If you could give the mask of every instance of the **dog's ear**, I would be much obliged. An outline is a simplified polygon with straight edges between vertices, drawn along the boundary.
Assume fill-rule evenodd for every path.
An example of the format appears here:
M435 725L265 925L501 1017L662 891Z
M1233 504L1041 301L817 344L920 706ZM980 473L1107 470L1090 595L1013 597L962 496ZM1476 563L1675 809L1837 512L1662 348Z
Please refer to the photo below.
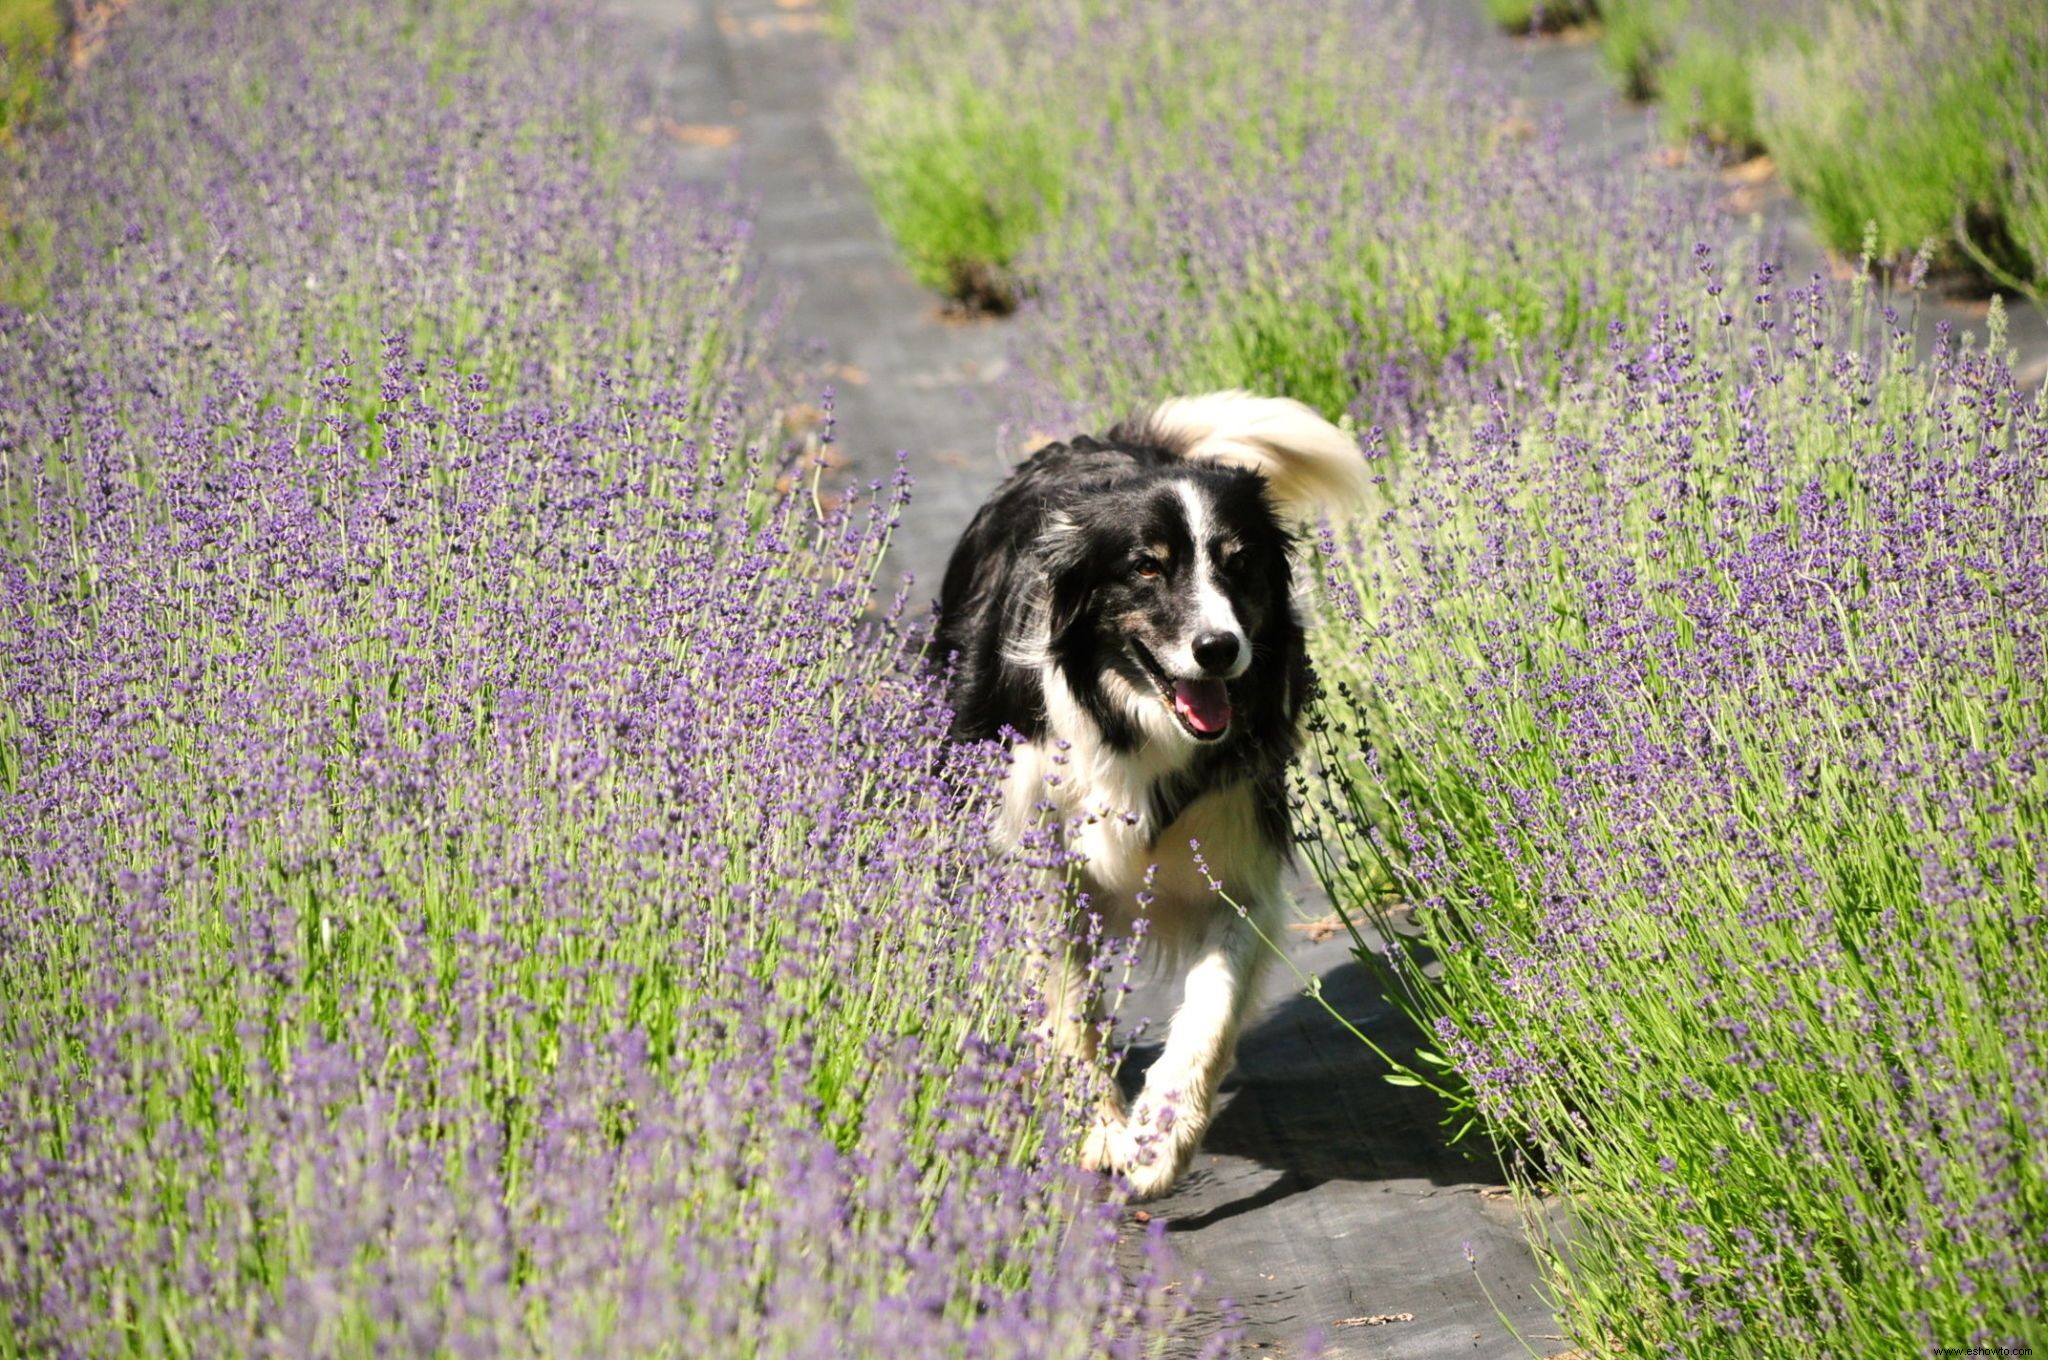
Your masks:
M1037 555L1047 594L1047 641L1054 644L1072 630L1086 612L1092 595L1093 575L1088 569L1087 538L1074 518L1065 512L1053 512L1037 544Z
M1167 400L1111 431L1111 439L1157 447L1193 462L1213 462L1252 470L1265 478L1271 503L1282 518L1296 528L1312 528L1323 515L1340 522L1366 506L1372 493L1372 473L1356 439L1298 401L1229 390Z

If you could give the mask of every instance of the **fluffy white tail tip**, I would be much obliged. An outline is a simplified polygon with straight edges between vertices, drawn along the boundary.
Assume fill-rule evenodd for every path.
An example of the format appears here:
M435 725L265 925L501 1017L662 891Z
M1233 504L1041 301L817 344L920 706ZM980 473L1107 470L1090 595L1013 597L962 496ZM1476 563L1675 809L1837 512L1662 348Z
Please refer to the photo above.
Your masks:
M1207 460L1250 469L1266 478L1274 502L1283 515L1302 524L1311 524L1324 514L1340 522L1365 504L1371 484L1370 470L1356 440L1298 401L1230 390L1166 400L1130 424L1126 433L1192 460Z

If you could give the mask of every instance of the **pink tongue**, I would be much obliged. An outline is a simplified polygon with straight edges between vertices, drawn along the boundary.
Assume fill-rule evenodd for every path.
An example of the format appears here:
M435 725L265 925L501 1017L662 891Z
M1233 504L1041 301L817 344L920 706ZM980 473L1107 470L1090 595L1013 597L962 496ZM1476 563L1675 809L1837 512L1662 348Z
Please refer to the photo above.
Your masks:
M1227 729L1232 717L1232 708L1225 683L1219 680L1193 680L1181 679L1174 682L1174 706L1176 711L1196 731L1206 735L1218 734Z

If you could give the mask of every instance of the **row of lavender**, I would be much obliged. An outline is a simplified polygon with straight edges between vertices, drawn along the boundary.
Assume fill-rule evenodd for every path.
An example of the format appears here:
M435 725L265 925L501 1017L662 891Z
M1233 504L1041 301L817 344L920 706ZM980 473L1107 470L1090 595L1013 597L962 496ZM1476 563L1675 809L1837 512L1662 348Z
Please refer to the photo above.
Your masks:
M778 386L756 357L745 217L642 160L604 33L574 11L524 5L136 6L28 155L17 203L52 249L19 263L37 295L0 329L0 1355L227 1354L1067 1355L1140 1353L1185 1312L1163 1277L1117 1268L1113 1218L1063 1166L1063 1081L1042 1069L1019 996L1047 915L1032 877L986 856L969 807L994 773L973 754L942 755L942 720L870 584L905 488L822 501L769 435Z
M1478 19L1414 0L1338 6L1307 0L1268 5L1222 0L1167 9L1053 0L995 10L943 0L871 0L857 6L843 138L912 267L939 288L998 276L1030 303L1058 345L1022 351L1042 382L1037 414L1056 428L1126 410L1161 393L1241 385L1291 394L1333 415L1400 428L1437 399L1469 399L1500 379L1535 387L1554 381L1559 355L1599 343L1612 322L1635 326L1635 302L1684 275L1706 201L1701 184L1647 183L1636 166L1580 175L1554 124L1527 119L1508 90L1463 60Z
M1898 253L1933 242L1942 261L2039 298L2048 287L2048 10L2030 0L1981 0L1969 5L1942 5L1923 0L1804 0L1763 10L1741 0L1486 0L1489 11L1509 28L1595 22L1605 61L1632 97L1659 99L1666 128L1676 137L1700 136L1727 153L1768 152L1806 206L1825 246L1851 256L1868 233L1879 249Z
M1909 336L1877 324L1872 344L1854 343L1856 305L1815 281L1782 297L1763 269L1742 298L1660 310L1647 344L1617 343L1546 402L1497 401L1442 417L1426 440L1387 464L1385 507L1334 555L1328 583L1340 623L1322 666L1336 692L1317 797L1328 837L1313 858L1335 897L1383 925L1361 955L1428 1028L1456 1077L1446 1091L1499 1132L1518 1174L1564 1193L1568 1227L1531 1215L1565 1318L1583 1340L1631 1354L1716 1356L1873 1355L2036 1344L2048 1336L2048 1003L2048 612L2048 419L2000 359L1947 343L1918 363ZM1419 942L1391 929L1397 911L1420 928Z
M1329 612L1317 646L1330 701L1304 803L1322 830L1312 858L1341 906L1422 938L1393 948L1362 932L1360 952L1433 1035L1444 1066L1419 1073L1481 1117L1525 1183L1564 1192L1566 1218L1530 1217L1566 1326L1595 1355L1878 1355L2048 1340L2048 1005L2048 766L2047 421L2000 357L1952 344L1916 360L1909 324L1869 287L1781 281L1755 245L1699 210L1687 182L1577 166L1459 63L1456 22L1432 7L1194 4L1163 20L1055 0L993 13L949 0L877 0L859 7L847 139L913 258L956 210L1024 228L1005 263L1026 293L1036 410L1093 420L1175 388L1239 385L1287 392L1357 421L1384 493L1376 513L1322 545Z

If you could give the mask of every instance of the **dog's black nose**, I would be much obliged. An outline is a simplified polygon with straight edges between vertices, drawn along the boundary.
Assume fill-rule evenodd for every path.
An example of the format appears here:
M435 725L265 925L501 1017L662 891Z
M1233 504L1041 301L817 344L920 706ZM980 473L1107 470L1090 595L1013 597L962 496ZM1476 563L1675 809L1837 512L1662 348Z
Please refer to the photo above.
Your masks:
M1238 660L1242 643L1240 638L1233 632L1211 632L1197 636L1192 645L1192 653L1197 664L1206 672L1214 674L1230 670Z

